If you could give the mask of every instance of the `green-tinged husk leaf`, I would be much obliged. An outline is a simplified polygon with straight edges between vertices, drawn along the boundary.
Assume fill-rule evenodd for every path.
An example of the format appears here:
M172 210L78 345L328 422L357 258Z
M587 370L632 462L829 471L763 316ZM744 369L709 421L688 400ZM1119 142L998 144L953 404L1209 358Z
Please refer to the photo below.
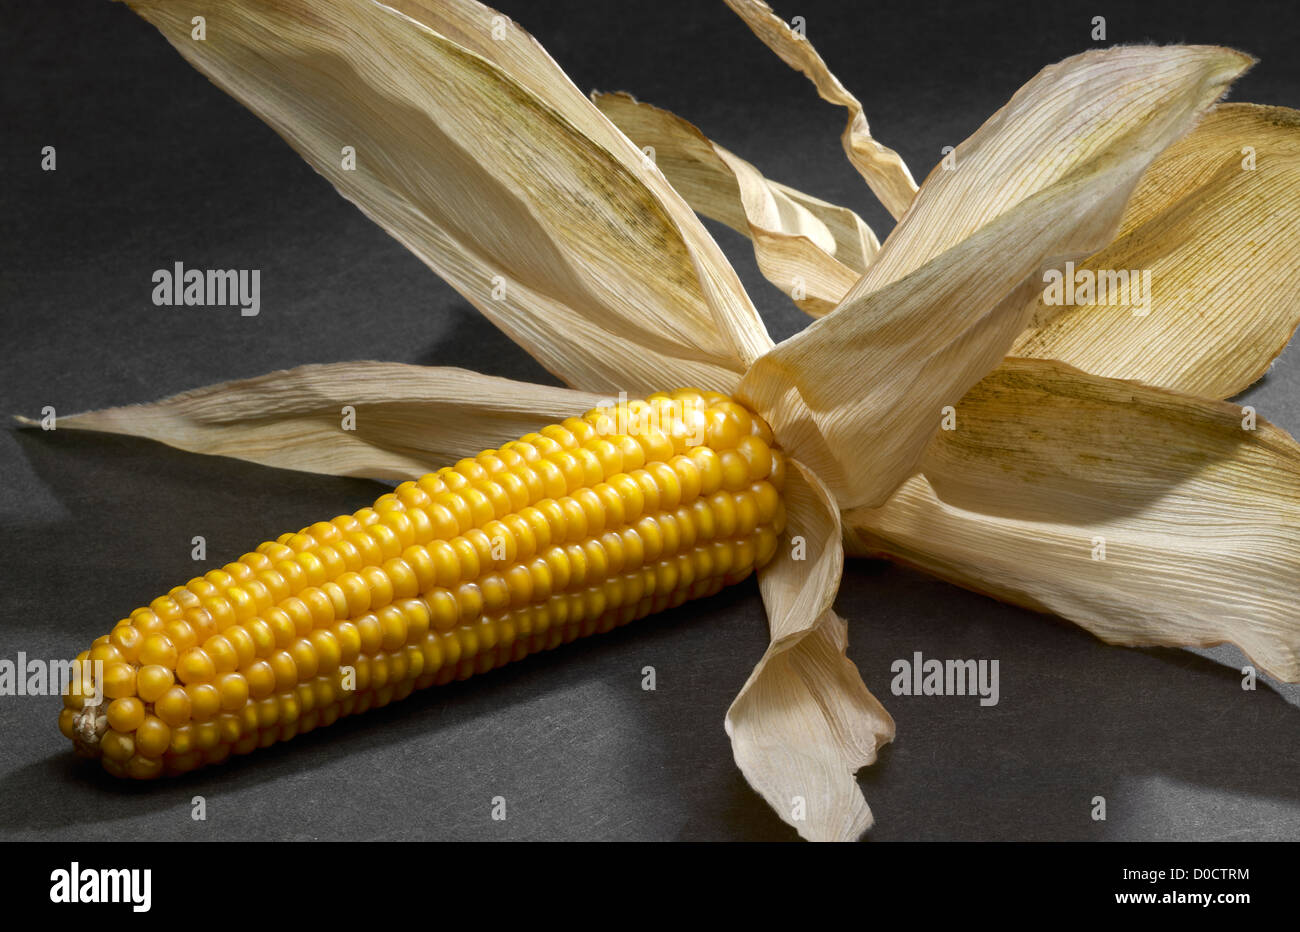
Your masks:
M132 0L133 8L157 27L188 60L270 125L348 198L443 277L505 332L569 385L594 390L650 391L666 383L729 389L770 341L734 272L692 212L633 146L572 85L526 33L479 4L456 0L435 4L407 0L397 9L360 0L307 5L289 0L228 0L215 9L200 0ZM191 17L209 16L205 41L191 41ZM355 169L344 167L343 146L355 150ZM441 26L472 48L438 32Z
M862 274L880 245L872 232L856 214L764 178L754 166L706 138L696 127L671 113L636 100L626 94L593 94L594 103L636 144L653 153L654 161L689 205L699 213L723 223L751 239L760 271L804 310L816 317L831 311Z
M844 518L849 552L861 555L887 555L972 589L1075 621L1108 642L1127 645L1203 646L1234 642L1265 670L1287 681L1300 680L1300 623L1295 600L1300 587L1300 446L1287 433L1230 404L1087 374L1055 361L1012 359L974 387L956 407L956 429L939 433L926 451L922 475L912 478L881 508L850 511Z

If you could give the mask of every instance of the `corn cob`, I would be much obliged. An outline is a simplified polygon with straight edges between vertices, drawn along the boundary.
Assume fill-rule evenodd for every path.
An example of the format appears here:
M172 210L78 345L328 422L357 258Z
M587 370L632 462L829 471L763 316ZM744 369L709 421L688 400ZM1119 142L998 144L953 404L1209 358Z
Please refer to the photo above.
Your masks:
M67 694L58 724L80 754L97 756L112 775L143 779L184 772L254 750L408 696L414 690L470 676L709 594L745 578L772 557L784 525L784 460L764 422L724 394L685 389L593 410L399 486L367 508L282 536L134 611L77 658L103 661L102 704Z

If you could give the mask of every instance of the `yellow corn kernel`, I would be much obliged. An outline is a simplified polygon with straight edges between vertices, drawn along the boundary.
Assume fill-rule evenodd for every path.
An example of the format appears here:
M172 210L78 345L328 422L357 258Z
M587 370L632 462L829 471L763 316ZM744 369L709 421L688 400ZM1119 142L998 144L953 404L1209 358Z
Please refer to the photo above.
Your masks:
M138 698L132 697L114 699L107 707L107 718L109 727L118 732L127 733L134 731L144 721L146 713L145 706Z
M784 526L784 459L762 420L723 394L685 389L587 412L396 487L369 507L283 535L135 610L81 657L104 661L105 706L67 701L58 725L82 753L98 755L110 774L141 779L188 772L407 697L413 690L461 679L709 594L744 578L772 558Z
M181 726L189 721L192 713L192 705L189 693L184 688L173 686L154 702L154 714L169 726Z

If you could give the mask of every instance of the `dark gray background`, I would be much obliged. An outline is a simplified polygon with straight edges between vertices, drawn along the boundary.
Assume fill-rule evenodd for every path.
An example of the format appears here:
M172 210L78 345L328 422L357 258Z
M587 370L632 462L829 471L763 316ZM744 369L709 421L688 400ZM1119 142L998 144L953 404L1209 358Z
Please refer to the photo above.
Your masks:
M461 366L541 382L549 377L428 270L344 201L273 133L188 66L154 30L118 3L6 4L0 59L5 70L0 312L5 344L0 413L64 412L153 399L184 389L300 364L366 358ZM9 838L172 839L793 839L733 766L722 716L767 642L762 605L752 582L705 601L347 721L186 779L143 786L120 783L75 760L55 726L57 699L0 698L0 835ZM851 622L851 655L898 722L898 739L861 778L877 820L871 839L1288 839L1300 837L1300 718L1295 691L1265 683L1254 694L1240 690L1237 653L1110 649L1066 622L1025 612L882 563L851 562L836 605ZM105 435L0 431L0 656L69 657L133 608L196 574L189 539L205 534L215 567L268 537L365 504L384 490L374 483L279 471ZM902 153L919 179L1041 66L1090 47L1091 17L1107 16L1110 42L1183 41L1234 45L1262 58L1232 99L1300 105L1292 1L1141 4L841 3L791 0L778 11L806 17L809 37L866 107L875 134ZM843 112L821 102L719 3L519 2L501 6L534 33L582 88L624 89L684 116L774 178L858 210L883 238L890 223L838 149ZM262 269L262 314L246 320L232 310L154 308L150 273L179 259L192 266ZM918 650L930 656L999 658L1002 703L982 710L975 699L891 697L889 662ZM744 239L710 225L778 339L805 321L760 275ZM1295 347L1248 396L1266 418L1300 430ZM641 692L639 670L650 663L660 672L657 692ZM58 172L39 171L41 146L58 146ZM208 822L190 821L193 795L208 797ZM1108 822L1089 819L1092 796L1108 798ZM488 818L494 795L509 799L507 822Z

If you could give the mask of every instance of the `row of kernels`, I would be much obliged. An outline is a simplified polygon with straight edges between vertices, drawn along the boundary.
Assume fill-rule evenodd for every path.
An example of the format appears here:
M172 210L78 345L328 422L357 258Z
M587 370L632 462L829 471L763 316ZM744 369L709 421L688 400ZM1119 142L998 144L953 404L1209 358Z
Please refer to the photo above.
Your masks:
M241 736L232 741L210 731L203 736L202 747L196 741L185 751L169 750L156 767L147 759L132 758L124 765L105 759L105 767L116 774L148 778L165 773L173 775L189 772L201 766L221 763L232 755L241 755L288 740L317 728L329 726L342 717L367 711L404 698L416 688L416 680L408 679L402 683L351 695L344 699L306 711L289 721L242 732Z
M716 392L699 392L693 388L669 393L656 393L645 399L651 415L662 421L666 418L674 420L673 427L684 427L694 434L692 439L719 451L734 449L743 438L753 436L770 445L773 441L771 432L765 423L731 398ZM637 413L629 410L629 416L637 417ZM634 402L627 405L631 409L639 403Z
M418 648L413 645L398 653L359 659L355 670L355 687L358 693L385 688L415 677L417 688L468 678L538 650L550 648L586 635L603 632L651 612L679 604L687 599L714 593L722 587L721 577L695 581L689 589L678 589L655 596L643 596L628 605L618 598L601 598L595 593L572 594L563 601L573 609L573 619L562 623L528 625L522 615L480 620L477 624L458 627L454 632L428 636ZM533 613L544 618L547 612Z
M561 500L546 500L490 525L491 534L480 528L452 540L408 547L401 556L384 562L382 569L366 568L375 603L381 605L395 596L438 588L451 590L463 581L477 581L486 569L506 568L524 582L522 563L550 541L585 541L608 526L618 527L631 515L638 516L647 503L647 493L633 477L624 475L599 490L580 490L579 495ZM701 489L707 490L712 486L695 483L694 461L683 458L681 472L689 478L684 487L663 485L664 491L653 504L689 500ZM751 484L752 501L744 492L735 500L741 513L740 526L746 527L759 499L771 503L774 490L760 482ZM363 610L365 591L351 586L359 577L347 573L334 584L348 588L349 615ZM724 527L733 502L713 496L708 505L724 512ZM395 581L395 593L385 586L385 575ZM678 519L692 513L677 512Z
M353 689L360 691L430 673L441 683L483 671L482 651L495 648L510 649L518 638L556 638L548 632L577 622L579 634L599 630L598 620L618 608L659 596L663 605L672 604L676 592L688 592L702 580L716 579L721 572L749 572L757 555L753 541L718 541L636 571L625 573L579 591L557 594L540 604L459 624L449 630L431 629L427 603L415 598L391 609L382 619L372 614L343 624L357 633L347 656L333 646L333 632L321 631L319 641L332 647L327 660L307 650L293 658L281 653L284 671L255 695L251 704L260 710L262 726L280 722L327 700L319 691L327 687L343 692L342 663L350 667ZM187 687L194 700L194 725L228 719L227 714L249 707L250 695L239 679L229 675L222 684ZM191 724L171 716L159 705L158 716L173 726ZM240 684L232 699L226 691L229 684Z
M573 619L590 621L600 617L610 610L656 596L672 599L675 592L690 592L702 580L717 578L726 573L742 573L751 570L762 551L775 549L775 538L769 529L763 529L768 533L753 540L721 541L701 545L675 557L662 559L637 571L623 573L580 591L556 594L545 602L512 610L496 618L486 618L468 628L479 631L494 630L515 632L524 637L544 634L552 627L565 625ZM456 628L457 633L465 631L466 627Z
M404 547L434 539L446 540L455 532L497 521L535 503L534 493L559 491L556 480L545 486L538 480L531 489L516 477L508 495L499 485L485 480L461 493L444 495L451 508L427 498L415 484L407 484L408 495L418 507L409 508L394 494L382 496L378 505L392 504L393 508L365 509L375 520L367 526L353 515L318 523L295 534L287 534L219 570L214 570L161 598L148 613L156 620L167 618L175 628L169 632L185 646L216 630L249 619L307 587L319 586L347 572L397 557ZM582 461L567 448L554 453L568 469L555 471L573 493L589 524L598 518L598 505L615 512L605 523L620 524L619 507L635 513L649 496L691 498L698 477L701 495L722 487L738 490L745 482L767 476L772 454L758 438L750 437L738 448L720 455L705 446L692 449L690 460L673 460L671 472L652 461L650 471L642 469L645 457L629 461L618 442L601 438L590 442L597 449ZM200 600L177 598L180 590ZM611 479L586 485L598 475ZM186 621L194 621L201 630L192 631ZM633 464L638 468L624 473L623 467ZM567 506L569 516L577 517L572 505ZM480 466L483 476L493 475Z
M663 438L645 439L623 435L601 436L581 419L572 418L502 446L502 450L491 450L398 487L395 492L382 497L375 507L394 508L427 508L435 502L435 495L471 490L492 501L498 514L511 512L546 497L557 498L581 488L590 487L611 476L640 469L647 464L668 459L673 451Z
M684 484L670 471L657 477L647 471L636 477L616 476L616 485L601 484L597 489L579 489L574 497L541 500L538 507L529 506L485 523L485 529L475 528L449 541L439 539L424 547L413 545L382 563L387 568L402 572L405 577L422 576L421 586L428 586L431 577L437 575L445 586L451 583L450 577L474 578L485 563L507 565L537 549L551 539L582 539L599 526L617 523L627 515L627 510L610 514L626 502L641 508L650 495L669 500L682 498L681 485L685 485L685 498L693 494L695 466L693 461L682 461L678 468L687 475ZM656 478L664 484L662 494L655 484Z
M427 508L440 504L439 496L453 496L440 502L457 512L461 531L487 520L487 504L500 516L545 498L557 498L626 470L635 469L656 458L656 450L646 451L631 437L597 437L577 419L568 419L561 425L546 427L541 434L532 434L456 464L402 485L375 504L378 509Z
M244 754L334 723L338 718L363 712L405 698L415 689L470 676L593 633L601 633L643 617L719 591L726 581L719 576L696 580L689 588L643 597L629 604L612 607L593 617L582 617L529 635L470 633L451 638L431 632L422 645L410 645L397 654L370 658L357 671L355 688L347 693L335 677L320 676L285 695L246 705L239 713L223 713L214 720L170 728L156 719L146 720L133 736L114 731L106 735L102 765L114 775L150 780L164 773L177 774L224 761L232 754ZM504 618L499 622L504 630L510 626Z
M420 641L391 652L381 652L372 657L356 657L349 671L337 670L328 675L318 675L268 697L247 701L239 707L174 726L167 732L158 732L145 720L147 738L142 743L138 737L110 733L104 751L110 758L121 761L136 753L155 757L169 746L172 755L185 755L194 751L207 752L222 743L233 744L253 733L287 725L368 691L385 688L398 689L428 672L436 672L445 653L458 656L462 649L454 637L455 651L444 648L448 637L434 633L425 635ZM169 735L169 742L165 748L160 738Z
M475 666L497 666L542 650L548 650L588 635L607 632L613 628L681 604L690 599L705 597L719 592L724 583L720 576L695 581L690 586L643 597L635 601L609 608L597 616L584 616L529 633L523 633L510 645L500 645L495 648L496 656L489 661L480 658L475 661ZM461 661L457 678L464 678L467 659Z
M459 584L454 590L440 585L424 593L434 610L435 626L445 629L484 612L493 612L548 598L550 594L598 582L608 574L636 568L701 541L752 535L761 521L773 519L780 501L759 488L735 495L720 493L675 512L642 517L632 526L585 539L581 544L552 545L531 561L478 577L476 581Z
M441 586L426 591L426 601L415 600L437 628L446 630L479 615L544 599L552 593L597 582L610 573L618 573L700 541L750 535L758 523L783 517L783 503L770 485L761 481L737 496L719 493L675 513L641 518L635 525L575 544L550 547L537 559L457 586L454 591ZM286 647L310 653L305 635L328 639L328 633L316 634L339 618L356 618L368 608L386 609L395 596L412 597L431 579L420 580L404 561L390 561L383 567L368 567L364 576L349 573L322 589L311 589L268 612L266 620L256 618L208 638L203 645L178 652L165 634L147 635L139 651L142 668L114 659L119 656L112 644L96 643L89 658L105 660L105 693L111 700L139 694L152 703L172 685L171 667L185 686L207 683L279 651L283 667ZM492 546L484 540L478 549Z

